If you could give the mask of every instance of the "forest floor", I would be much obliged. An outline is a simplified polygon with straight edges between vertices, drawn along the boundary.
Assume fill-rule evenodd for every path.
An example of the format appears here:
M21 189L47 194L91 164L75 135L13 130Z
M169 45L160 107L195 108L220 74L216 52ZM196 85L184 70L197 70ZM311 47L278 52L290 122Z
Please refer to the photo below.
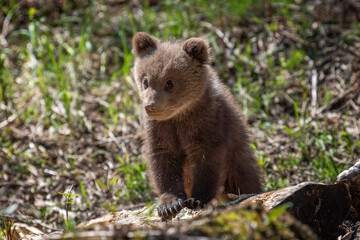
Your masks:
M252 134L252 144L266 177L266 191L308 181L331 183L341 171L354 164L360 157L360 1L347 0L340 3L334 0L308 1L303 0L285 1L164 1L109 0L103 1L49 1L8 1L0 2L0 220L8 219L35 226L44 232L71 231L75 225L114 211L139 207L153 208L156 200L147 179L145 162L140 152L141 132L139 117L140 103L130 69L132 65L131 38L137 31L145 31L161 39L200 37L206 39L213 49L213 66L231 90L247 118ZM64 195L71 189L74 195L67 211ZM68 211L70 222L63 221Z

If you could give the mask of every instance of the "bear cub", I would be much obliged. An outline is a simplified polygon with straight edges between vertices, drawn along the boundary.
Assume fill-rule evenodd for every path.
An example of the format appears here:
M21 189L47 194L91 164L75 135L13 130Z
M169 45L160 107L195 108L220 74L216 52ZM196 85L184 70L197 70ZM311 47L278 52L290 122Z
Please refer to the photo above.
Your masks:
M230 92L220 80L213 68L210 65L208 43L200 38L192 38L185 41L161 41L146 33L140 32L134 35L132 42L135 60L132 72L138 88L142 103L142 126L144 130L144 141L142 151L146 158L150 179L161 201L157 209L159 216L165 219L173 217L184 207L194 209L203 207L219 194L223 196L228 193L243 194L258 193L262 191L262 175L256 159L250 146L248 130L239 107Z

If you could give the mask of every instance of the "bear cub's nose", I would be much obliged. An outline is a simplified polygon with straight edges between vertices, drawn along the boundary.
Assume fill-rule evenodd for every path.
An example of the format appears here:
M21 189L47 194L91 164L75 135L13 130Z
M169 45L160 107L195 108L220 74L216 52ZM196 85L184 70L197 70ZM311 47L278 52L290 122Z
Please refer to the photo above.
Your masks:
M153 112L157 109L156 108L154 104L148 104L145 106L145 110L148 112Z

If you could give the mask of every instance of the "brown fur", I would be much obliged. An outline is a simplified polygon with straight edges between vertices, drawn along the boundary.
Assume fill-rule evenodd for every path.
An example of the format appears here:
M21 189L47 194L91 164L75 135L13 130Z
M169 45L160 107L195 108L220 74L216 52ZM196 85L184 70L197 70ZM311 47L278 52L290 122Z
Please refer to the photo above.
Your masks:
M238 106L229 91L219 79L216 73L209 64L208 45L203 39L193 38L184 42L176 41L167 41L163 42L145 33L137 33L133 38L133 47L136 57L133 72L144 108L142 110L142 122L145 134L143 152L146 156L150 176L155 188L159 195L163 206L170 204L177 199L195 198L206 204L216 196L218 190L224 187L224 193L258 193L262 191L262 175L249 143L248 131ZM166 87L170 80L173 84L172 88Z

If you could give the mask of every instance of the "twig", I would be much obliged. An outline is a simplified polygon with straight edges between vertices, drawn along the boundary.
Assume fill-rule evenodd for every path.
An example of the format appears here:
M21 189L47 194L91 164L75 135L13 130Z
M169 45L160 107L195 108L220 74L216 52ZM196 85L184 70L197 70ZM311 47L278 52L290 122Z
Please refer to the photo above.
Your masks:
M18 115L14 114L12 115L4 121L0 123L0 129L7 126L8 124L14 121L17 117L17 116Z
M109 108L109 103L104 100L100 98L95 98L85 97L80 100L83 100L84 102L93 103L97 103L107 108Z
M359 113L360 113L360 108L355 104L353 100L349 100L349 103L354 109L355 110Z
M4 153L10 158L11 158L11 160L15 162L17 160L15 158L10 152L7 148L3 147L1 149L0 147L0 151Z
M210 30L215 32L217 36L221 39L226 47L227 48L231 50L229 51L233 51L235 47L235 44L230 41L227 35L223 33L220 29L214 26L210 23L203 21L202 22L201 20L200 25L209 29ZM254 66L256 63L250 59L249 59L243 55L239 54L236 54L237 56L240 60L248 65Z
M344 101L347 96L354 90L353 88L349 88L337 97L331 100L330 101L329 103L321 107L316 111L316 115L319 115L325 111L330 109L335 105L342 101ZM302 125L304 125L308 124L314 120L316 118L310 117L304 121ZM299 131L299 127L297 127L293 130L295 131ZM356 92L357 92L360 92L360 87L359 87ZM357 94L356 93L351 97L357 96ZM348 100L352 100L351 98ZM359 108L356 106L355 104L356 108Z
M62 240L69 239L67 240L74 239L80 239L78 240L85 239L89 240L92 239L114 239L114 231L89 231L87 232L68 233L64 234L51 236L51 239L54 240Z
M295 42L297 42L301 44L302 45L309 47L315 47L315 45L314 44L304 40L300 38L297 34L288 32L289 31L279 31L279 33L291 40Z
M344 239L350 235L351 235L355 232L353 231L349 231L349 232L345 234L345 235L341 237L341 240Z
M7 42L6 37L8 34L10 22L13 12L12 14L13 11L10 11L10 12L5 18L3 24L2 31L0 35L0 45L4 47L8 46L7 45Z
M295 102L284 90L282 93L285 100L292 106L293 106Z
M345 44L338 43L337 46L341 49L357 57L358 58L360 58L360 53L353 47L349 46Z
M344 100L347 96L349 94L355 89L352 88L346 89L343 93L329 101L329 103L321 107L317 110L317 114L320 114L325 111L330 109L335 105Z
M329 62L337 56L338 52L338 50L335 50L335 51L328 53L323 57L320 59L316 61L316 66L318 67L322 67L325 63Z
M226 47L230 49L234 49L235 45L231 42L230 41L228 37L218 28L214 26L210 23L208 22L202 21L201 20L200 25L209 29L215 32L218 36L224 43Z
M272 3L271 6L273 7L282 8L286 7L288 9L296 11L300 11L301 9L301 7L295 4L291 4L278 2L276 3Z
M109 130L108 133L109 136L119 149L120 151L124 150L122 148L117 141L113 133Z
M115 141L119 142L117 141L120 141L134 138L137 136L134 134L129 134L127 135L126 135L118 137L112 138L98 137L97 136L94 138L98 141L96 142L97 144L102 143L107 143Z
M308 124L314 120L314 119L310 117L306 119L304 119L306 120L301 123L301 127ZM299 126L298 126L293 130L296 132L300 130Z
M312 118L315 117L316 113L317 101L317 83L318 75L316 69L313 69L312 73L311 82L311 114L310 114Z

